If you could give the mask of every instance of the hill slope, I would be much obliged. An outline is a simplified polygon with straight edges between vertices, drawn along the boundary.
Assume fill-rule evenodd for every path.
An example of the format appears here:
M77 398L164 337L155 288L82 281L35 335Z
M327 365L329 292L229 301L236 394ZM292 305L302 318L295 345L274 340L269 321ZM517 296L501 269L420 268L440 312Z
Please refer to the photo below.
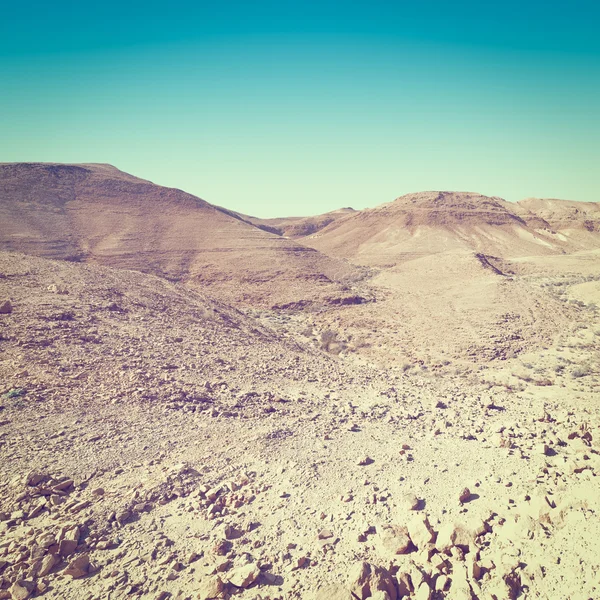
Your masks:
M231 213L180 190L162 187L124 173L110 165L19 164L0 164L0 248L45 257L100 263L104 265L153 273L172 280L187 281L210 288L211 292L229 301L277 305L335 301L348 292L340 284L360 277L360 270L342 261L331 259L314 250L258 228Z
M469 250L479 253L508 258L519 256L563 253L582 249L581 245L554 231L552 224L545 220L543 211L537 214L529 210L527 204L513 204L498 198L463 192L423 192L403 196L390 203L355 213L337 220L309 238L303 238L302 242L333 256L343 257L365 265L382 267L391 266L412 258L456 250ZM595 235L586 240L587 246L600 247L600 236Z

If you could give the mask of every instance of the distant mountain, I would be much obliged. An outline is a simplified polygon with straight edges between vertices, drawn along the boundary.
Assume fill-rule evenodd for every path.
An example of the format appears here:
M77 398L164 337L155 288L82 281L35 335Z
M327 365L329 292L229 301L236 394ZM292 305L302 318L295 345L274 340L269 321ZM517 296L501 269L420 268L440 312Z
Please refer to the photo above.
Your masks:
M356 213L354 209L347 207L319 215L306 217L288 217L264 219L238 214L242 218L262 229L291 238L296 239L316 233L328 225L345 216Z
M177 189L162 187L122 172L110 165L90 164L2 163L0 168L0 248L50 258L99 263L108 266L143 271L209 288L212 294L232 302L243 302L265 306L307 306L324 303L338 303L354 295L346 285L361 277L361 270L343 261L332 259L313 249L259 228L231 212Z
M584 202L550 199L529 198L519 202L518 204L545 221L554 229L566 235L576 236L576 232L588 232L595 234L600 234L600 202Z
M344 216L309 237L302 238L301 242L332 256L342 257L359 264L383 267L421 256L456 250L468 250L478 253L507 258L522 256L562 253L600 247L600 236L596 233L585 238L561 232L547 213L529 206L527 202L515 204L499 198L464 192L423 192L403 196L390 203ZM584 228L584 215L573 215L573 222ZM597 214L598 204L595 209L588 207L587 212Z

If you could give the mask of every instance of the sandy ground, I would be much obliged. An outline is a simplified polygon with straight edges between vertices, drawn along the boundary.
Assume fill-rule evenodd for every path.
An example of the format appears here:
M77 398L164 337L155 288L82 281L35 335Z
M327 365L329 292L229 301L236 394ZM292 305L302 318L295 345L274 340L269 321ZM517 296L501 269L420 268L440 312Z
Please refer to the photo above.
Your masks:
M452 271L425 289L430 262L403 265L374 276L375 303L310 312L276 312L258 308L238 311L191 288L148 275L1 253L0 301L11 299L0 319L0 598L228 598L268 599L403 598L600 598L599 365L598 280L573 258L565 270L556 256L513 262L512 282L466 257L448 259L464 277L454 284ZM507 349L501 357L486 356L481 347ZM505 344L480 342L487 335L506 336ZM489 316L509 313L518 316L502 321Z

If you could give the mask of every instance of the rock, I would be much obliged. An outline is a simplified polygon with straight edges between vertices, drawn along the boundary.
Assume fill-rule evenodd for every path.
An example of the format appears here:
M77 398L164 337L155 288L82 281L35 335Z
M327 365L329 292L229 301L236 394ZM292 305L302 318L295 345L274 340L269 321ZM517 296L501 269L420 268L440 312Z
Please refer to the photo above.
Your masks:
M400 599L406 596L408 596L412 593L413 589L411 578L410 574L405 572L399 572L396 574L397 584L397 588Z
M408 524L408 532L413 543L419 550L435 540L435 534L430 525L426 516L415 516Z
M411 511L414 510L418 510L420 503L420 501L417 496L411 493L407 493L402 496L400 501L400 505L402 509Z
M70 487L74 485L74 481L71 479L67 479L55 485L51 488L55 491L65 491L69 489Z
M325 529L322 530L318 532L318 539L320 540L324 540L332 538L333 536L334 535L332 531Z
M457 534L456 525L452 523L448 523L441 527L438 533L436 540L436 549L440 552L445 552L449 553L455 542Z
M12 313L13 308L11 303L10 300L6 299L7 300L0 301L0 314L8 314Z
M131 513L129 511L125 510L117 514L116 519L117 522L121 525L122 525L131 517Z
M537 448L538 453L545 456L549 456L553 454L552 450L551 449L547 444L543 443L542 443L538 445L538 450Z
M390 597L388 593L383 591L378 591L376 592L370 596L370 600L390 600Z
M386 592L389 596L390 600L397 600L397 595L396 586L393 578L387 570L370 564L366 562L358 562L350 569L349 576L349 587L351 592L360 600L365 600L373 595L376 591Z
M469 489L470 488L465 487L460 493L458 498L460 503L463 504L463 503L468 502L471 497L471 493Z
M447 570L447 564L441 554L433 554L429 561L434 568L441 572Z
M64 295L68 295L69 292L68 292L67 288L57 284L50 284L47 289L48 291L52 293Z
M437 577L435 581L435 585L436 591L441 592L445 591L449 581L449 578L445 575L441 575Z
M313 596L313 600L355 600L355 598L348 589L332 584L320 586Z
M43 548L47 548L51 546L56 543L56 539L54 535L50 533L46 533L36 540L37 544L41 547Z
M68 539L63 539L59 545L59 554L63 557L67 557L73 554L78 546L78 542L74 540Z
M364 466L372 464L374 461L371 457L367 456L364 456L359 460L357 464L360 466Z
M389 553L396 555L406 554L409 550L411 546L411 540L407 528L390 525L384 525L378 529L378 536L379 544L384 553Z
M66 575L71 575L73 579L77 579L83 577L89 573L90 565L89 556L86 554L81 554L68 563L68 567L62 572Z
M233 569L229 575L229 583L240 588L246 588L253 584L260 574L260 569L254 564L249 564Z
M430 600L431 595L431 591L429 585L424 581L419 587L414 597L417 600Z
M11 595L12 600L26 600L30 597L34 590L35 586L33 582L25 580L18 580L13 583L9 590Z
M27 475L26 480L26 485L31 486L37 486L48 478L45 474L37 472L32 472Z
M225 587L223 581L217 576L210 578L202 581L197 591L199 600L210 600L220 598Z
M40 577L44 577L48 575L59 561L55 554L48 554L42 559L40 569L39 567L38 576Z
M472 600L473 596L471 588L467 579L467 571L465 565L459 562L454 561L452 567L452 580L450 590L446 598L453 600Z
M222 532L225 539L230 540L239 538L243 533L234 526L228 525L224 525Z

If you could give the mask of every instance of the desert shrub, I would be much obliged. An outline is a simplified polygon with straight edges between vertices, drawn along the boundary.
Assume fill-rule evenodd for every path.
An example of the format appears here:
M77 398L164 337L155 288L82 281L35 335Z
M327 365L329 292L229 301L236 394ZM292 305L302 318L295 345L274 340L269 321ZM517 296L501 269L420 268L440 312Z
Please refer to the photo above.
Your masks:
M332 354L339 355L341 351L346 348L345 342L338 337L338 333L331 329L327 329L322 332L320 338L321 346L320 344L321 349L326 351Z
M7 392L2 395L3 400L4 399L11 399L18 398L24 395L27 392L22 388L13 388Z
M585 376L589 374L589 370L585 368L579 367L580 368L575 368L571 373L571 377L574 378L580 378Z

